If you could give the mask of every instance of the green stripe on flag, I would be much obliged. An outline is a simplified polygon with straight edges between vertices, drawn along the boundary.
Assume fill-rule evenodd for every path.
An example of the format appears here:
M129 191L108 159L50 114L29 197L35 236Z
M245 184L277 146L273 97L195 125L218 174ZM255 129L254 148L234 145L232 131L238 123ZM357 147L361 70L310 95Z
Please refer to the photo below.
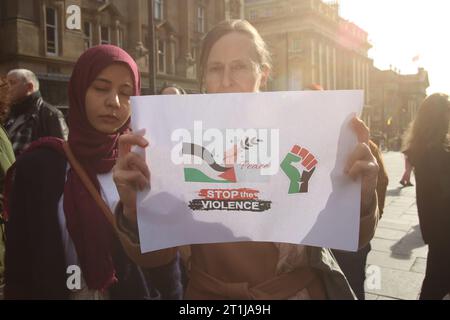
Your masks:
M190 168L185 168L184 171L185 181L188 182L193 182L214 183L231 183L230 181L224 180L215 180L209 177L199 170L198 169Z

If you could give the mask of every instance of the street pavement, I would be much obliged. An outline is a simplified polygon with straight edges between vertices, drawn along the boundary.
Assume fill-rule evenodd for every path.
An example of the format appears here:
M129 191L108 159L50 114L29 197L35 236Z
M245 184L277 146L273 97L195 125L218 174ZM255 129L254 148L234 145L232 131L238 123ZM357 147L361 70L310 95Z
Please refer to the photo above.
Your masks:
M384 213L378 225L375 236L371 242L372 250L369 254L367 263L366 300L414 300L418 298L425 273L428 248L423 242L420 230L416 204L415 187L402 187L399 182L404 170L404 159L402 154L397 152L382 153L384 159L389 178L389 182ZM415 184L414 177L410 181Z

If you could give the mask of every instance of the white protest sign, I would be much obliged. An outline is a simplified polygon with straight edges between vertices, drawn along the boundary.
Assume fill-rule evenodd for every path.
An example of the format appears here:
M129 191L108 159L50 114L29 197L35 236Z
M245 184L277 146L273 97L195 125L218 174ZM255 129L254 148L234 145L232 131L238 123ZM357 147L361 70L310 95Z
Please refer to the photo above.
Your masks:
M145 137L151 143L144 153L151 172L151 190L139 193L137 202L139 231L142 253L183 245L194 244L251 241L278 242L309 245L355 251L358 246L361 181L352 181L344 172L346 160L357 144L357 139L349 124L352 115L361 113L363 102L363 91L292 92L166 96L145 96L132 98L132 127L134 131L145 129Z

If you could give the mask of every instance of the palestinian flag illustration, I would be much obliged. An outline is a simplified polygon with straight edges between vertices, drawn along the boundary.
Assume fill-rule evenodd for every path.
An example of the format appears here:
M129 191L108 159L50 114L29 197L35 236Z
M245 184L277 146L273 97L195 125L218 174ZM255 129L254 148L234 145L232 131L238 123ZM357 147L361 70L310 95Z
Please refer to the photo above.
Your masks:
M189 155L203 159L202 164L198 165L194 164L184 168L185 182L219 183L236 183L237 181L234 166L224 166L217 163L212 153L204 147L202 146L190 143L184 143L182 151L184 155Z

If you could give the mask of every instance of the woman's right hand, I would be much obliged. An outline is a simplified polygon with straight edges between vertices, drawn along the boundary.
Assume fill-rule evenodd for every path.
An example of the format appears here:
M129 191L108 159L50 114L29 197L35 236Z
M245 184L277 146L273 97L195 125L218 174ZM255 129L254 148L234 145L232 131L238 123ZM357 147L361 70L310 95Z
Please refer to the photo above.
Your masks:
M123 207L125 217L132 223L137 223L136 197L137 191L147 189L150 185L150 171L143 157L131 151L132 147L135 146L146 148L149 144L147 140L142 136L131 133L122 135L119 139L119 156L113 169L113 179L116 185Z

